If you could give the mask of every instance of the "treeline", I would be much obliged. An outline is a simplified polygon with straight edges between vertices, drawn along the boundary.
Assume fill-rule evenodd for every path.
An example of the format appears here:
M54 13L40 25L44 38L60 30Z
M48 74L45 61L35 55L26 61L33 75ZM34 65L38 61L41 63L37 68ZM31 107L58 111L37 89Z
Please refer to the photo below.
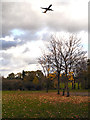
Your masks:
M22 73L13 74L15 73L10 73L7 78L2 77L2 90L39 90L44 89L45 83L44 75L43 74L40 70L34 71L24 71L23 69Z
M58 79L58 77L56 72L50 73L48 77L44 77L46 76L42 73L43 72L39 70L35 71L24 71L23 69L22 73L16 73L18 74L10 73L7 78L2 77L2 90L47 90L47 84L48 86L48 90L51 89L57 89L58 85L57 77ZM87 89L89 88L88 83L88 78L89 76L87 70L85 73L85 71L79 74L75 77L74 78L73 73L70 73L68 76L69 81L68 86L69 84L69 89ZM64 82L65 84L66 77L64 73L60 75L60 80L61 84L60 85L60 89L63 89L65 87Z

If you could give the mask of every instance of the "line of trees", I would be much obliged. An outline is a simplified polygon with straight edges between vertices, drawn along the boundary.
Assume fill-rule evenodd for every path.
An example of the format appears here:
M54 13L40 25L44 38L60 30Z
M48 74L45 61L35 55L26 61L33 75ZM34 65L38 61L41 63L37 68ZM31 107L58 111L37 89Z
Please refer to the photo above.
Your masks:
M23 69L22 73L16 73L18 74L10 73L7 78L2 77L2 89L5 90L39 90L44 89L45 85L44 77L43 73L39 70L35 71L24 71Z
M69 79L68 78L68 74L71 72L75 73L73 74L74 78L80 75L80 71L82 74L82 70L83 72L87 71L86 58L87 60L86 55L86 51L84 51L81 45L81 39L78 39L76 35L72 34L74 35L69 35L69 37L67 38L63 37L63 38L55 36L57 35L52 35L50 40L47 46L47 50L46 50L47 52L42 54L42 55L38 60L38 61L41 65L43 69L44 74L48 76L49 74L49 72L53 72L56 71L57 75L58 86L57 89L58 90L57 94L60 94L60 82L61 82L60 78L60 74L63 73L65 74L65 80L64 84L65 86L63 90L63 96L65 92L66 89L67 91L67 97L69 96L69 92L68 83ZM74 80L74 89L75 87L75 79ZM48 78L47 80L47 85L48 83ZM48 92L48 88L47 86L47 90Z

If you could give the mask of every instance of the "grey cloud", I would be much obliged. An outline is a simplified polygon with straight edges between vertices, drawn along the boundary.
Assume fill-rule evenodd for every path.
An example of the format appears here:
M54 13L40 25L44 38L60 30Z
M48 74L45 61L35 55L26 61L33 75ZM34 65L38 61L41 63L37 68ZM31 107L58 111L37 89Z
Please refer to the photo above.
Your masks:
M42 35L42 40L46 41L50 39L51 33L50 34L47 32L43 34Z
M16 47L16 46L25 44L29 41L36 40L40 39L40 35L38 35L35 33L27 32L26 34L19 36L13 36L16 37L12 40L14 41L10 41L2 40L0 37L0 42L3 50L4 50L8 49L12 47ZM22 41L18 41L18 37L19 39Z
M2 52L2 57L7 60L8 59L12 58L13 55L9 53Z
M17 42L15 41L7 41L3 40L1 41L2 45L2 49L4 50L7 49L11 47L15 47L17 44Z
M3 40L0 38L1 46L2 46L2 50L6 50L12 47L16 47L16 46L24 44L26 42L24 40L20 41L17 40L19 39L14 38L14 40L13 41L9 41Z
M54 11L46 14L39 13L37 12L41 12L36 10L36 11L32 9L32 5L29 3L20 2L22 3L9 3L11 2L2 3L2 20L3 22L2 27L2 31L3 35L10 34L10 31L16 28L17 29L21 29L25 31L28 31L32 33L32 35L36 35L35 34L39 29L39 31L43 29L45 27L49 27L47 28L51 31L56 31L65 30L70 32L82 30L87 30L87 22L86 17L85 21L81 20L73 20L71 15L70 17L69 13L67 16L67 7L68 7L70 3L65 1L64 2L60 2L57 0L54 6L54 3L52 7L53 7ZM62 6L66 8L65 11L59 11L58 12L57 7L59 8L62 7ZM28 33L27 34L28 36Z
M33 64L37 64L37 60L35 58L32 58L28 59L24 59L27 64L28 65Z
M87 24L87 18L83 20L85 21L81 20L83 19L79 19L77 18L78 19L73 19L71 15L70 17L66 12L60 12L56 11L56 13L53 13L51 17L52 17L52 19L48 19L47 24L48 27L50 31L63 31L74 32L78 32L83 30L87 31L88 30L87 26L88 22Z
M21 56L16 57L12 54L14 53L8 53L2 50L0 53L0 55L2 58L0 61L0 66L3 66L7 68L7 67L12 68L10 67L15 68L22 67L23 65L36 64L37 62L37 60L35 58L29 57L29 53L28 56L24 57L23 54L25 55L25 53L29 51L29 48L25 48L24 51L19 55Z
M28 52L29 50L30 52L29 48L26 47L23 52L24 53Z
M39 35L35 34L37 33L35 32L26 31L25 34L24 34L20 36L15 36L15 39L19 39L18 38L22 40L23 43L28 41L35 40L39 39Z
M2 59L1 61L0 59L0 66L7 66L11 64L11 60L13 56L14 55L7 53L3 52L1 53Z
M7 3L2 3L2 20L3 22L2 27L2 31L3 35L10 34L10 31L15 28L26 30L36 31L41 25L40 25L41 23L39 18L38 20L38 15L33 11L30 3L23 3L25 2L19 3L15 3L5 2Z

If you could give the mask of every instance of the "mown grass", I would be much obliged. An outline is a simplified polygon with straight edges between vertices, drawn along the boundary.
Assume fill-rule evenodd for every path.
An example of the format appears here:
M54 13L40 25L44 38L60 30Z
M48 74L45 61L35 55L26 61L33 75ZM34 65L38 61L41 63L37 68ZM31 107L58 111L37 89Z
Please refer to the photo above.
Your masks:
M5 118L88 118L88 96L71 96L69 97L57 95L57 93L56 92L52 92L46 93L42 91L43 92L35 91L37 92L29 91L3 91L2 96L2 117Z
M90 89L69 89L70 92L90 92ZM57 90L49 90L49 92L57 92ZM64 91L62 90L64 89L60 89L60 92ZM43 92L47 92L45 90ZM41 92L43 91L39 91ZM66 91L66 90L65 89L65 91Z

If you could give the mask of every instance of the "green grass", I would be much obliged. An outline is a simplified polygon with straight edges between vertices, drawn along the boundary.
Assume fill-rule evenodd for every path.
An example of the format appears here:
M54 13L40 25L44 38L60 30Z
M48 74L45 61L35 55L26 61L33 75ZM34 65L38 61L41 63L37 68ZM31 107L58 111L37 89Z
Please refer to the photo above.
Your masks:
M74 89L76 90L72 89L74 90L70 89L68 90L71 92L90 92L90 89ZM49 92L57 92L57 90L49 90ZM60 92L64 91L62 90L64 89L60 89ZM45 92L47 91L42 91ZM41 91L40 90L40 92L41 92Z
M27 92L28 93L46 93L46 90L41 90L35 91L37 90L29 90L31 91L26 90L28 91L23 91L23 94ZM70 89L68 90L71 92L90 92L90 89L74 89L76 90L72 89L74 90ZM7 93L8 94L17 93L17 91L3 91L3 95ZM57 90L55 89L51 90L50 88L48 91L49 92L57 92ZM64 89L60 89L60 92L64 91L62 90ZM20 92L21 94L21 91L18 91L18 94Z
M73 96L69 97L57 95L56 92L52 92L46 93L42 91L41 92L39 91L33 92L35 91L3 91L2 96L2 117L5 118L88 118L88 97L82 97L78 96L78 97ZM80 101L81 99L81 103Z
M69 89L72 89L72 83L70 82L68 82L68 85ZM64 83L60 83L61 88L64 88ZM76 91L78 88L78 83L75 83L76 87ZM79 89L83 89L81 87L81 82L79 86L81 88Z

